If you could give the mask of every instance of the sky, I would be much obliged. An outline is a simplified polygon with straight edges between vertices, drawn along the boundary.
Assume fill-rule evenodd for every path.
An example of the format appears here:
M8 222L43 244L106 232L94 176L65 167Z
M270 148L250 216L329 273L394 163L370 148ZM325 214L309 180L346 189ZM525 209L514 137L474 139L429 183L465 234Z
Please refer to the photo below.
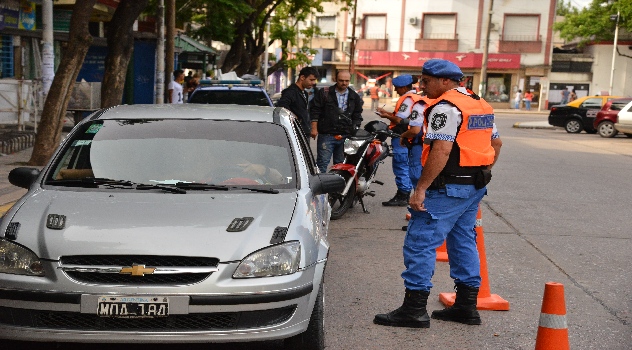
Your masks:
M581 9L581 8L585 7L593 1L591 0L570 0L571 4L576 7Z

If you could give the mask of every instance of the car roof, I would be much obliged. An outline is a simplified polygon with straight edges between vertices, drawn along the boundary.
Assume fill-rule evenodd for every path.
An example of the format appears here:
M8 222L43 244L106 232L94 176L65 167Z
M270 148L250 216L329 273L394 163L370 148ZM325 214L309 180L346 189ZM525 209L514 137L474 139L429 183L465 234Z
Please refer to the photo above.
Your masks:
M592 98L598 98L602 99L602 103L608 99L621 98L625 96L618 96L600 95L602 96L596 95L590 95L592 96L587 96L581 97L573 101L568 103L567 106L575 107L579 107L585 100Z
M102 119L201 119L224 120L249 121L264 122L273 122L273 115L276 107L241 105L205 104L151 104L121 105L105 109L99 116L98 111L96 118Z

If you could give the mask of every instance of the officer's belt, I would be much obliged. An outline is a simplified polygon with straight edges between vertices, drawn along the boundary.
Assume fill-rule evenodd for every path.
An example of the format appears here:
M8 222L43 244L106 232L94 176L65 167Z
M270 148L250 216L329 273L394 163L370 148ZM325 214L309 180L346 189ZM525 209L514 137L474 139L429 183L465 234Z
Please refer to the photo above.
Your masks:
M439 174L435 179L428 188L428 190L432 190L443 189L446 187L446 184L454 184L471 185L475 185L475 175L449 175Z

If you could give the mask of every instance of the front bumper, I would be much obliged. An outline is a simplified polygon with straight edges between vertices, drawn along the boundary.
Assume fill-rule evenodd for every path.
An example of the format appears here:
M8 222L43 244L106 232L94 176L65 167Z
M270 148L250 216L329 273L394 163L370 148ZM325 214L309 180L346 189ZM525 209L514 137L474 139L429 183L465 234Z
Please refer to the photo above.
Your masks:
M172 287L156 286L145 286L129 288L118 286L75 285L75 289L84 289L77 292L61 292L40 287L29 290L13 288L0 289L0 338L25 341L104 342L120 343L131 342L161 343L168 342L237 342L282 339L304 332L307 328L318 290L323 275L325 260L292 275L244 280L223 280L222 273L233 273L235 266L230 264L197 285ZM169 316L157 318L110 318L97 315L97 298L102 295L169 296ZM2 285L18 285L31 278L23 276L1 275ZM212 291L222 290L222 285L233 292L203 293L210 286L221 286Z

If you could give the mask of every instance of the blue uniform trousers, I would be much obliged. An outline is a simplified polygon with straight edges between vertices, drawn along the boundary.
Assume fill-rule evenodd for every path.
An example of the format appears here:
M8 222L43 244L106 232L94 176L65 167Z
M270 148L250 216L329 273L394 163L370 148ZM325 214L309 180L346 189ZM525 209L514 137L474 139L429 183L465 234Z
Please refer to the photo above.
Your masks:
M436 250L446 239L450 268L450 276L458 283L473 287L480 287L480 262L477 249L475 225L479 204L486 192L486 188L477 189L472 185L447 184L445 189L426 191L424 204L427 211L414 211L410 208L411 217L405 239L403 250L405 269L401 275L404 280L405 287L412 290L418 290L429 291L432 286L431 279L434 273L436 257Z
M415 144L409 150L408 158L409 172L409 176L412 188L415 188L419 179L421 175L422 169L421 161L422 151L422 144Z
M395 176L395 182L397 187L401 192L410 193L413 187L412 186L409 174L408 157L408 148L400 145L400 138L392 138L392 151L393 155L392 164L393 172Z

